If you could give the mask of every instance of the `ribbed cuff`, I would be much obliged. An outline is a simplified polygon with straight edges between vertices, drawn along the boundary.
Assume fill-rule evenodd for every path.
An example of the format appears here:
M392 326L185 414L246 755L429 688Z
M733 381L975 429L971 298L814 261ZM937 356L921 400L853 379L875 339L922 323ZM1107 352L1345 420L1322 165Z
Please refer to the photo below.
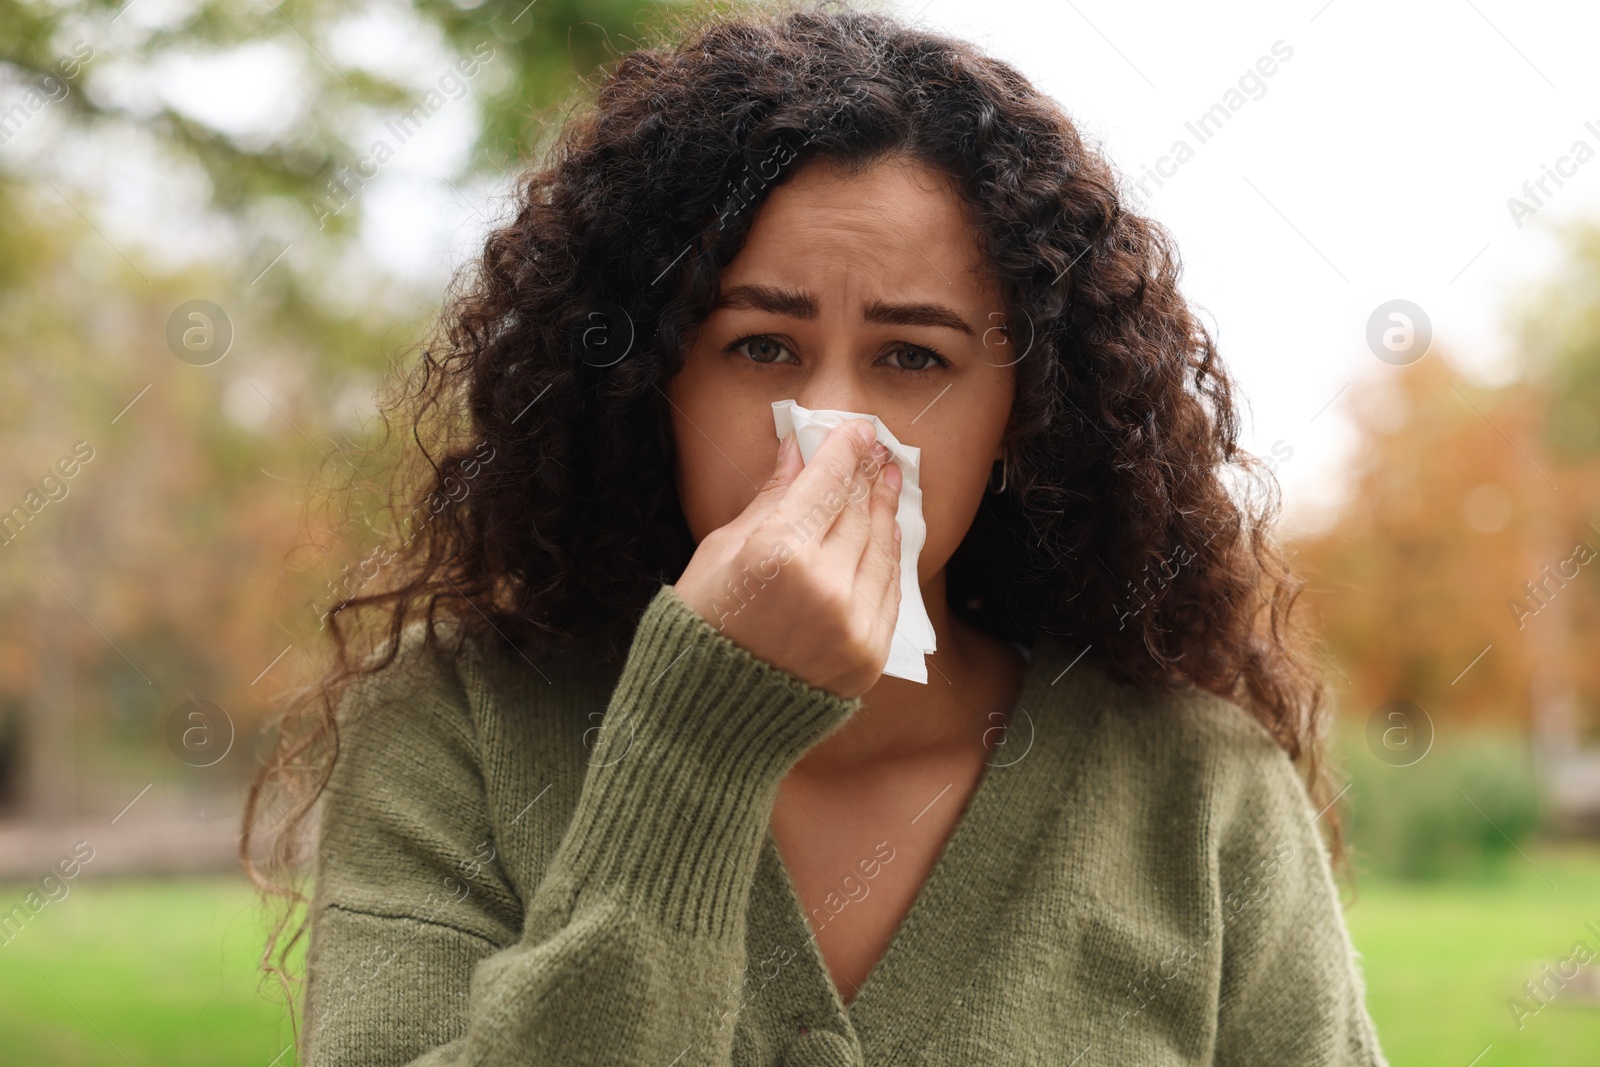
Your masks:
M752 654L719 632L665 585L644 611L602 725L603 746L593 751L582 797L562 849L576 878L576 900L594 892L621 899L678 931L715 935L727 934L744 906L781 780L807 750L843 724L862 704L815 687Z

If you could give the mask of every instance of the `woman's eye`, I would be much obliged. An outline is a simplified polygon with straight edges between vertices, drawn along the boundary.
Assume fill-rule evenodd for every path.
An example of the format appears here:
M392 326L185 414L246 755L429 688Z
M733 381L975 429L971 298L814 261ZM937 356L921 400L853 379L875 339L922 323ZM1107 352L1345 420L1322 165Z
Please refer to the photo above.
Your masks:
M798 359L790 348L777 338L767 335L753 335L737 340L728 346L728 351L744 355L751 363L764 364L798 363ZM939 367L948 366L948 361L932 349L916 345L903 344L895 347L886 358L892 361L888 365L901 372L914 375L924 375Z
M780 353L789 353L788 347L771 337L758 336L744 339L735 343L733 350L748 356L752 361L762 363L791 362L792 359L779 359Z
M937 353L929 349L918 346L900 346L892 351L891 357L900 361L895 368L910 373L924 373L938 366L948 365L946 360Z

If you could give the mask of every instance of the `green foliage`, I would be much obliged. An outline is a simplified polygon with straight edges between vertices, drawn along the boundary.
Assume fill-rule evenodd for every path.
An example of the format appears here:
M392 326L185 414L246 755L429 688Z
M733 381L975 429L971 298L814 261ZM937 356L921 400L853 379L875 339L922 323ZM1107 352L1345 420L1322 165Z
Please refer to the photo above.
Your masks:
M1348 830L1360 866L1390 877L1423 880L1503 876L1508 862L1525 863L1517 849L1525 848L1541 820L1541 801L1529 746L1521 735L1487 731L1437 739L1420 761L1408 766L1393 766L1379 759L1366 746L1365 737L1352 731L1339 739L1340 759L1350 776Z
M194 247L216 270L209 292L274 312L274 336L308 350L332 348L352 301L374 310L380 330L396 318L373 298L349 295L362 288L343 252L360 232L377 137L397 152L406 146L386 126L411 114L430 124L445 109L466 117L474 133L465 160L446 179L469 203L484 196L481 185L510 179L572 99L586 94L604 65L647 38L670 34L678 5L662 0L401 0L356 4L347 0L209 0L161 7L144 0L0 0L0 253L0 286L21 281L50 262L52 242L20 242L6 230L37 215L40 204L78 212L107 231L99 212L131 213L119 201L119 176L164 172L172 189L196 189L176 220L152 218L150 228L191 231L143 234L149 245ZM262 113L227 123L195 109L196 100L174 90L175 72L198 69L220 89L236 77L277 97ZM126 259L148 284L153 256L101 237L91 254Z
M1546 386L1552 400L1544 428L1545 440L1554 453L1569 462L1582 459L1600 460L1600 305L1591 296L1600 289L1600 220L1582 220L1560 234L1567 256L1559 268L1521 308L1518 325L1526 373Z
M641 0L482 0L478 3L424 0L372 6L335 0L225 0L206 0L153 13L137 10L138 0L0 0L0 67L15 85L38 85L61 74L61 62L81 40L93 52L56 103L69 112L75 129L118 120L135 124L164 142L178 156L201 162L212 181L216 207L239 211L260 197L285 194L304 197L320 186L334 166L357 157L368 146L352 137L350 117L366 109L406 107L420 101L432 71L405 70L405 64L360 64L344 59L340 45L368 17L378 13L438 52L439 74L454 57L489 39L505 59L493 93L481 101L481 132L468 170L495 173L526 146L538 111L566 97L579 82L660 27L679 5ZM303 103L295 120L266 135L217 129L165 101L137 104L106 88L108 67L129 59L152 68L175 56L227 57L245 45L258 46L278 43L303 60Z

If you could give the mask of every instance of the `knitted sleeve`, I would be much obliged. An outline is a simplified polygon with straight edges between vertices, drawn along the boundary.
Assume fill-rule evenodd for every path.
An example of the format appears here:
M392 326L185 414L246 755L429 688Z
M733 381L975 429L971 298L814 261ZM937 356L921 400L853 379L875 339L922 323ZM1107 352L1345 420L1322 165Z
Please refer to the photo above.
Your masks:
M1222 896L1220 923L1223 951L1215 1066L1234 1067L1271 1063L1278 1067L1388 1067L1365 1005L1365 989L1357 954L1347 932L1326 849L1316 827L1318 815L1288 755L1260 730L1259 742L1237 766L1234 794L1243 800L1222 840L1219 859Z
M645 610L601 725L616 757L591 762L566 834L520 917L510 886L492 862L473 862L466 892L433 905L488 825L469 696L457 676L432 675L412 684L376 727L351 731L326 801L306 990L307 1067L640 1064L729 1064L743 978L747 905L779 782L805 751L845 722L861 703L810 686L731 642L664 585Z

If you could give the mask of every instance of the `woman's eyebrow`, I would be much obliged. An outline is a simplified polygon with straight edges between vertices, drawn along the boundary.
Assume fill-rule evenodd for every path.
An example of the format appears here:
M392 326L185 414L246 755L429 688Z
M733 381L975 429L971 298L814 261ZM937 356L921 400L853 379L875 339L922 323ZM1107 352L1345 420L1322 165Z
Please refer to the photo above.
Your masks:
M813 295L805 291L759 284L740 284L724 290L715 303L712 310L727 308L761 311L801 319L814 319L818 312L817 301Z
M865 320L870 323L897 325L917 325L949 328L971 335L975 332L956 311L946 305L925 302L907 303L890 303L876 300L869 303L864 310Z
M725 289L712 309L731 308L760 311L801 319L814 319L818 312L817 300L811 293L801 290L757 284L742 284ZM894 325L913 325L943 327L974 335L973 329L955 310L945 305L926 302L898 303L875 300L868 303L864 310L864 318L868 323Z

